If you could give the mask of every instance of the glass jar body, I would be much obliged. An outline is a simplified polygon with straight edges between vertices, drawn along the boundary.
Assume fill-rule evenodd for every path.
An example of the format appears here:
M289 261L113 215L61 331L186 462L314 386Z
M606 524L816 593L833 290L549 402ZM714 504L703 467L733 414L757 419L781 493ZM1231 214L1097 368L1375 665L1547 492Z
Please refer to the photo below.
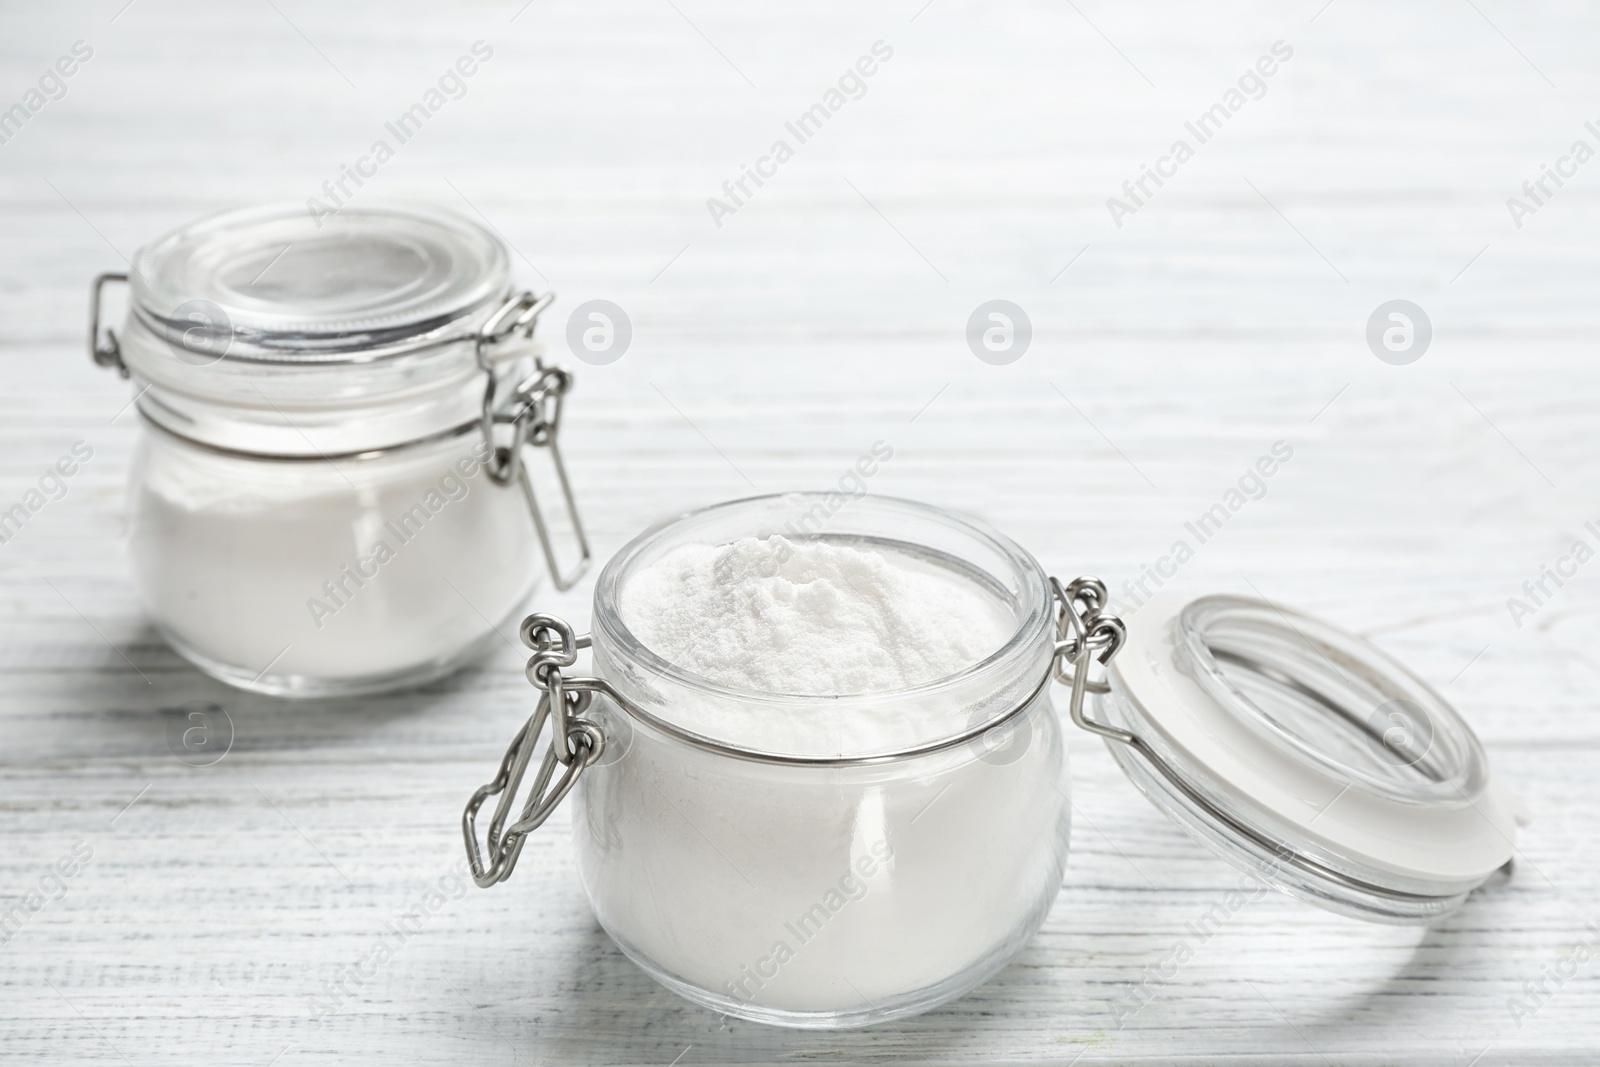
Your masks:
M800 493L732 502L678 517L642 534L612 558L597 582L592 640L594 672L612 688L589 709L606 738L600 756L579 781L574 825L579 869L595 915L627 955L680 995L730 1015L794 1027L833 1028L871 1024L918 1013L965 993L1001 969L1032 937L1058 893L1068 850L1070 815L1065 747L1046 682L1056 647L1050 585L1037 561L988 527L940 509L882 497ZM687 672L639 641L622 616L629 577L687 544L722 544L748 537L819 539L895 555L903 565L934 568L987 592L1016 628L1002 647L975 664L923 685L877 692L805 697L729 689Z
M597 919L630 958L677 993L722 1013L780 1025L815 1028L860 1026L916 1014L960 996L1001 970L1037 931L1059 890L1068 851L1070 823L1069 780L1061 728L1046 690L1018 718L971 742L928 755L863 766L775 766L700 750L633 720L602 697L594 711L608 735L608 751L580 782L573 830L582 880Z
M530 592L538 570L525 502L515 487L494 484L484 466L482 436L473 431L349 459L275 458L227 452L188 441L146 422L129 479L130 549L137 588L155 627L174 648L207 673L238 687L279 695L313 697L368 692L422 682L447 672L488 648L494 626L516 613Z

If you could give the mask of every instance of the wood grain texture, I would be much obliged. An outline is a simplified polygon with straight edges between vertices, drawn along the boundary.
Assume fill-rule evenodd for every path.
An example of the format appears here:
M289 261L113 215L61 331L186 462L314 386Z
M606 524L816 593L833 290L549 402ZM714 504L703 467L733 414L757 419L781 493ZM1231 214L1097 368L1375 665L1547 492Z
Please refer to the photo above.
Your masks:
M0 1060L22 1063L698 1063L839 1061L955 1063L1590 1064L1600 1060L1600 960L1585 963L1519 1024L1507 1008L1600 922L1595 793L1600 781L1600 564L1589 564L1519 629L1504 604L1600 518L1596 468L1600 163L1589 163L1518 229L1504 201L1590 132L1600 19L1589 5L1149 3L734 6L713 0L424 4L114 0L0 11L0 109L81 39L95 55L0 151L0 507L15 501L77 439L95 456L0 555L0 903L9 910L81 839L93 858L0 949ZM461 860L457 817L530 706L515 650L419 692L334 705L288 705L231 692L191 671L148 629L122 555L124 480L137 427L125 383L90 366L82 350L86 282L171 226L235 202L311 197L479 38L495 56L361 194L431 199L484 217L515 247L521 280L559 291L551 338L580 301L614 299L634 321L634 346L616 365L580 368L566 448L601 558L658 515L754 491L824 487L880 438L896 450L872 488L977 512L1031 548L1054 573L1136 577L1276 439L1293 443L1295 459L1178 576L1183 590L1262 591L1371 635L1453 698L1532 811L1514 878L1427 931L1369 927L1271 895L1241 911L1120 1027L1113 1005L1238 878L1148 807L1095 743L1075 742L1075 847L1060 899L1037 940L997 979L949 1007L889 1028L820 1036L724 1022L659 988L619 954L591 920L573 869L564 812L530 842L512 883L451 900L332 1016L318 1022L313 1001ZM720 229L704 206L878 39L895 57ZM1119 230L1104 206L1280 38L1295 56ZM1399 296L1424 305L1436 330L1428 355L1407 368L1380 364L1361 336L1373 308ZM1027 356L1007 368L980 364L962 340L968 314L994 296L1026 307L1036 332ZM166 746L172 709L197 698L221 703L237 731L228 757L209 769L184 766ZM538 602L586 623L588 589Z

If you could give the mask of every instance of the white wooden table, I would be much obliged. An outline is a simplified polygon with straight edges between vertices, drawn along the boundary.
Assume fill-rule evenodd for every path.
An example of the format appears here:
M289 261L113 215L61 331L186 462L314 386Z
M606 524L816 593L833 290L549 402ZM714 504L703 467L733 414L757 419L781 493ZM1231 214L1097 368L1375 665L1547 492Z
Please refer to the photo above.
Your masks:
M1517 228L1505 200L1593 132L1600 14L1583 4L1179 4L802 4L767 11L709 0L314 5L303 0L102 0L0 10L0 108L9 107L80 39L94 54L0 149L0 507L9 507L79 439L94 457L0 554L0 907L50 897L0 947L0 1061L63 1063L670 1063L815 1061L1531 1064L1600 1062L1600 959L1529 993L1598 923L1600 563L1590 563L1517 628L1505 604L1597 521L1599 161L1586 164ZM125 466L138 429L125 383L90 366L83 351L86 282L171 226L230 203L315 196L479 39L494 55L359 194L429 198L483 216L517 249L522 281L558 290L551 340L581 300L613 299L634 321L633 347L611 367L580 367L567 449L601 556L663 512L757 491L826 486L877 439L895 448L872 489L978 512L1030 547L1056 574L1135 578L1275 440L1291 442L1295 458L1180 572L1182 589L1262 591L1372 635L1451 696L1532 810L1514 878L1429 930L1369 927L1273 895L1241 911L1135 1016L1117 1026L1113 1005L1238 878L1150 809L1088 737L1075 741L1075 851L1053 915L1015 965L959 1003L892 1027L823 1036L724 1022L653 985L595 927L575 878L563 814L532 840L510 884L454 896L325 1019L315 1004L462 860L457 818L531 704L515 650L423 691L338 705L287 705L229 691L191 670L153 636L134 597L122 548ZM1294 56L1119 229L1105 206L1280 39ZM893 58L719 228L705 206L880 39ZM1031 350L1008 367L980 363L963 341L967 316L992 297L1024 306L1035 328ZM1436 335L1418 363L1380 363L1362 338L1369 313L1395 297L1424 306ZM236 733L224 760L191 768L168 749L172 709L194 699L220 703ZM586 623L588 589L538 602ZM93 855L58 885L48 873L75 849Z

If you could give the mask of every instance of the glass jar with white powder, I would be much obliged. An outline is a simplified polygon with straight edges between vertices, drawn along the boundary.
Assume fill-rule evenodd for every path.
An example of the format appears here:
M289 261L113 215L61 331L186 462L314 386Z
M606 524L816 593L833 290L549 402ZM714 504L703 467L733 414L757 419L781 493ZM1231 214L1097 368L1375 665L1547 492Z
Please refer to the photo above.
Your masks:
M822 495L792 494L713 507L658 526L626 546L603 570L595 594L593 659L607 692L582 715L606 739L578 785L574 829L582 878L597 917L625 953L671 989L721 1012L790 1026L847 1027L912 1014L964 993L1003 967L1033 935L1058 892L1067 853L1070 809L1065 749L1046 681L1058 642L1050 583L1031 555L979 523L919 504L871 497L832 515ZM510 857L520 835L506 839L503 804L490 830L492 848ZM584 765L579 757L566 770L547 759L539 786ZM487 885L509 870L504 861L477 873ZM542 621L523 630L536 644L545 640ZM742 635L718 630L744 622Z
M295 204L230 211L187 225L138 250L128 274L97 278L92 304L91 351L97 361L131 377L143 426L130 477L130 552L136 584L153 624L171 646L207 673L238 687L287 696L314 697L368 692L419 683L449 671L489 647L495 626L517 613L543 569L564 586L576 575L559 573L526 462L534 452L548 452L581 568L589 556L555 439L569 373L542 364L532 330L550 298L513 289L505 246L477 223L438 209L395 205L352 207L316 220ZM120 332L99 329L102 289L112 281L129 282L128 310Z
M986 525L933 507L874 496L792 494L737 501L682 515L644 532L608 562L595 588L592 636L542 613L523 621L529 679L542 695L492 780L469 800L462 826L476 882L485 888L509 877L525 840L571 792L578 869L597 919L626 954L671 990L724 1014L792 1027L862 1026L924 1011L971 989L1011 961L1045 919L1063 879L1071 812L1063 730L1051 700L1052 681L1069 686L1068 719L1104 739L1136 787L1195 837L1263 883L1340 913L1382 922L1426 922L1448 913L1509 862L1517 809L1464 721L1424 682L1362 639L1265 601L1216 596L1143 608L1127 625L1108 611L1105 586L1091 577L1060 584L1023 549ZM592 648L592 677L570 671L584 647ZM480 842L478 812L498 797Z

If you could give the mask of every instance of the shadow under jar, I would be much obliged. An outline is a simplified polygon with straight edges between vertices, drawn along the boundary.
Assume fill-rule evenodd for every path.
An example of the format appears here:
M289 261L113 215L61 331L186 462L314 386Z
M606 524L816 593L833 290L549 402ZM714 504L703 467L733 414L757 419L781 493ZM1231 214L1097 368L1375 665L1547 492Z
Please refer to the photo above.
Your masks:
M130 552L136 584L154 626L172 647L208 674L241 688L290 697L338 696L416 685L454 669L488 649L494 627L519 611L544 564L562 588L577 576L560 574L525 461L531 450L547 448L583 568L589 556L556 441L561 405L571 375L541 363L532 330L551 297L513 290L505 247L481 226L438 209L390 205L355 208L315 221L297 204L228 211L178 229L137 252L130 273L95 280L90 345L94 359L132 379L143 425L130 476ZM120 332L99 330L102 289L111 281L130 281L129 306Z
M1428 923L1450 914L1510 865L1521 805L1494 775L1471 727L1424 680L1362 638L1268 601L1226 596L1152 598L1126 623L1109 612L1106 587L1094 577L1059 583L1019 546L982 524L927 506L873 495L837 507L837 494L790 494L731 502L679 516L642 533L607 564L596 585L593 634L580 636L558 617L535 613L521 627L539 703L505 755L495 779L473 793L462 820L474 881L487 888L510 876L524 842L571 792L578 868L595 916L630 959L681 996L729 1015L786 1026L824 1028L870 1025L923 1011L971 990L1010 961L1039 927L1057 894L1067 856L1070 806L1062 730L1050 698L1052 680L1069 687L1068 720L1104 740L1128 778L1181 828L1257 881L1336 913L1379 923ZM981 590L1009 623L1009 639L986 659L925 684L864 695L804 696L734 690L683 670L641 641L625 620L629 583L677 549L773 536L869 548ZM593 648L593 677L567 676L583 647ZM499 797L480 844L476 816L490 797Z

